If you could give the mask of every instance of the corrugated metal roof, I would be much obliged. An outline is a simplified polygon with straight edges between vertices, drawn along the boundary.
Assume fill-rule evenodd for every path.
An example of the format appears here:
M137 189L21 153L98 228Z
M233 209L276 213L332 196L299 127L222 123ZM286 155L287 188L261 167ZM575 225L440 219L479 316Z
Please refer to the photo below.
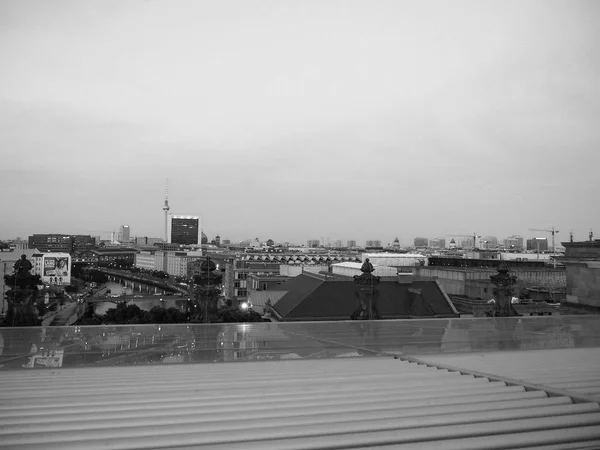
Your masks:
M553 389L564 390L573 395L582 396L589 396L594 400L600 401L600 348L571 348L565 349L507 352L481 353L474 353L463 355L443 355L427 356L420 359L437 364L450 365L473 371L481 372L510 378L520 382L534 384Z
M562 317L284 323L5 328L0 331L0 449L100 449L190 448L253 449L413 448L424 449L543 449L600 448L600 412L596 388L600 372L599 317ZM45 364L62 364L62 368L40 368ZM212 361L259 360L263 361L217 363ZM175 364L186 360L197 364ZM553 347L557 350L528 350Z
M193 364L13 371L3 371L0 387L0 448L23 449L137 449L164 448L265 449L413 448L424 449L579 448L583 445L600 447L600 406L593 402L574 403L568 396L550 396L542 390L528 390L523 387L386 357L356 358L211 364Z

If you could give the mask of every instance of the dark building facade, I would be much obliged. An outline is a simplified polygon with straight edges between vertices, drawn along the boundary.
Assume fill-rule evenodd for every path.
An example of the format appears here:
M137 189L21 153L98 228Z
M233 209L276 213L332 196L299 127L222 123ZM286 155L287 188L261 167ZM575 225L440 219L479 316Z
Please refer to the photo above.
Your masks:
M546 238L534 238L532 239L528 239L527 242L527 250L536 251L538 250L538 244L539 246L539 251L542 252L548 251L548 239Z
M105 249L101 249L93 250L89 253L94 254L97 262L105 262L110 263L114 262L119 261L131 264L135 264L135 258L137 251L132 249L110 248Z
M429 238L421 237L415 237L414 240L414 246L417 247L428 247L429 244L428 239Z
M73 240L73 251L77 252L81 252L89 250L96 248L96 240L94 237L87 235L76 235L72 236Z
M200 218L197 216L179 216L175 215L171 217L171 222L170 242L174 244L187 245L200 245L202 237Z
M35 234L28 237L28 244L29 248L35 248L42 252L60 252L64 253L81 252L93 249L96 247L96 241L94 237L87 235L45 234Z
M530 260L524 261L508 260L504 261L499 259L484 258L468 258L456 257L430 256L428 259L428 266L441 267L452 267L459 268L463 267L478 268L492 268L497 269L502 263L507 264L509 268L514 268L516 269L525 267L538 268L544 268L547 264L541 260Z

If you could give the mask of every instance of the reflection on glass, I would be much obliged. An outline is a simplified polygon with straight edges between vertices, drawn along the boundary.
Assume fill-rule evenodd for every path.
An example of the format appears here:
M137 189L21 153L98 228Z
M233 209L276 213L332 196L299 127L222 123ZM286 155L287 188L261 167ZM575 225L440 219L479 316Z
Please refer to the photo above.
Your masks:
M217 362L309 358L360 357L377 355L454 353L598 346L600 341L597 331L600 324L600 316L548 316L544 317L444 319L282 323L182 324L16 328L0 329L0 369L27 369L66 367Z

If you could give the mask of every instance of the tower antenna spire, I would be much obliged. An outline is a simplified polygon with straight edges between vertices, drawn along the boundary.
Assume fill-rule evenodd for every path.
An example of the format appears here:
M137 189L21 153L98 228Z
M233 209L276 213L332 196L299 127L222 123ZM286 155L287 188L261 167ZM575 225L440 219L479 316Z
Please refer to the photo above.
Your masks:
M168 201L168 177L166 180L165 197L165 199L163 209L165 215L164 220L164 238L166 244L168 241L168 212L170 208Z

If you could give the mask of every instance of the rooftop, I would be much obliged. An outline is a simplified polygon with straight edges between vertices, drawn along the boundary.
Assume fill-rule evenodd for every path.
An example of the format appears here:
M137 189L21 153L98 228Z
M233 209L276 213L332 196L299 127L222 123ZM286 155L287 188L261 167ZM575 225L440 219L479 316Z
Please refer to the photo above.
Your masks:
M305 272L279 285L276 290L287 292L272 307L282 320L343 320L349 318L358 305L357 300L357 288L350 277L328 274L313 274ZM399 283L397 279L388 280L382 279L377 288L376 306L381 316L385 319L414 316L418 317L427 316L455 316L456 312L450 302L436 282L416 280L411 283Z
M589 241L568 242L561 242L561 243L565 248L572 247L600 247L600 239L596 239L592 241L588 240Z
M494 319L446 319L346 322L328 322L98 327L58 327L43 335L40 328L4 328L0 392L0 449L148 449L152 448L265 449L338 449L342 448L421 449L538 449L554 450L600 448L600 325L600 318L551 317ZM29 351L33 342L39 350Z

